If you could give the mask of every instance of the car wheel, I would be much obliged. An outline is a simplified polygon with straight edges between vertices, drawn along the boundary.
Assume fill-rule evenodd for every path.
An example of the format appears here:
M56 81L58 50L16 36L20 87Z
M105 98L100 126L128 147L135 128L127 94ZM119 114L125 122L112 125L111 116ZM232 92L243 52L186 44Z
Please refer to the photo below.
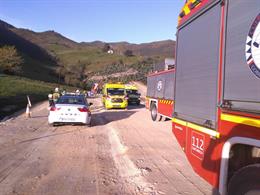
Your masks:
M91 127L92 125L92 123L90 123L85 125L88 127Z
M151 111L151 117L153 121L160 121L162 118L163 117L158 114L157 106L154 104L152 104Z
M253 164L255 165L250 165L242 168L237 172L234 174L230 180L228 187L228 195L259 195L260 193L260 164Z

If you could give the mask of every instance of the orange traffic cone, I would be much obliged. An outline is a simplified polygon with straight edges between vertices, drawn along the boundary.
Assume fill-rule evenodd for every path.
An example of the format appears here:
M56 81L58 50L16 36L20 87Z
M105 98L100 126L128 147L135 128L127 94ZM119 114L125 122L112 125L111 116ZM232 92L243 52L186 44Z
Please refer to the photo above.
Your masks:
M27 104L26 111L26 116L27 118L31 118L31 115L30 108L29 104Z

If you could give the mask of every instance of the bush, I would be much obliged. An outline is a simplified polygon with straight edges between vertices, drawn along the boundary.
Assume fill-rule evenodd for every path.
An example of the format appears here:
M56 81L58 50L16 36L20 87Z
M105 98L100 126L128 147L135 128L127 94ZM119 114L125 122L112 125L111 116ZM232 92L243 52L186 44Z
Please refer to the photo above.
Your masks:
M134 56L133 53L133 51L131 50L126 50L124 53L125 56L129 57Z

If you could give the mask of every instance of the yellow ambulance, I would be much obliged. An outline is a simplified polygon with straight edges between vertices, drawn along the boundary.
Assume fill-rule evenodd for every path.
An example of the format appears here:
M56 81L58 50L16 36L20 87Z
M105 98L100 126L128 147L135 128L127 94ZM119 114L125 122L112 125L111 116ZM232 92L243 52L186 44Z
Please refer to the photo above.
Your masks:
M125 85L120 83L105 83L102 90L102 102L104 106L106 109L115 108L126 108L128 105L127 96L125 88Z

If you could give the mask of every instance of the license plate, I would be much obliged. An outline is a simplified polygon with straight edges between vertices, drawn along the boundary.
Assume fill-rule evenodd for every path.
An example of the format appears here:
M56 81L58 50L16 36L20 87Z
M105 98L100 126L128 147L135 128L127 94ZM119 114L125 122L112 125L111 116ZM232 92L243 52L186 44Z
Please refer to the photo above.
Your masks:
M121 107L121 105L119 103L118 105L116 104L112 105L115 107Z
M68 118L60 117L59 120L65 122L75 122L75 119L73 118Z

